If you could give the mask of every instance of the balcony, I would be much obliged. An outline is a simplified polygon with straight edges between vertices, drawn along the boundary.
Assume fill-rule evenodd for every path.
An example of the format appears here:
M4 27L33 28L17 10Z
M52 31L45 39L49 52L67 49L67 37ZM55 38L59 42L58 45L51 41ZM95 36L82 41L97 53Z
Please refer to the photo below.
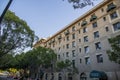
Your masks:
M51 42L49 42L49 45L51 45Z
M97 19L97 16L96 15L92 15L90 19L90 23L91 22Z
M51 40L51 43L54 43L55 41L55 39Z
M87 25L87 21L83 21L81 24L82 27L86 25Z
M65 35L68 35L70 33L68 29L67 31L64 32Z
M107 11L108 12L116 8L116 4L115 6L113 3L109 5L108 4Z
M59 35L58 38L58 40L62 39L61 35Z

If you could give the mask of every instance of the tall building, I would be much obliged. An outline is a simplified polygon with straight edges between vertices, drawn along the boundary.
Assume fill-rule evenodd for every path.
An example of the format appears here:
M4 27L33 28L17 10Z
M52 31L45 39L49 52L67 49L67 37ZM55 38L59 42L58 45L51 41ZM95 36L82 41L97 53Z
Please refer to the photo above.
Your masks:
M41 43L42 45L42 46L51 48L57 53L57 57L58 61L69 59L72 63L72 65L76 67L78 69L79 73L80 74L75 75L73 80L90 80L90 78L97 78L94 80L99 80L98 77L100 78L100 75L107 76L108 79L109 80L120 80L120 65L110 61L106 52L106 51L111 49L111 47L108 41L108 39L115 36L120 35L120 0L104 0L104 1L74 21L68 25L63 29L58 32L49 38L45 40L43 40L43 44L42 42L38 43L36 43L34 47L41 46ZM108 80L107 79L103 79L106 80Z

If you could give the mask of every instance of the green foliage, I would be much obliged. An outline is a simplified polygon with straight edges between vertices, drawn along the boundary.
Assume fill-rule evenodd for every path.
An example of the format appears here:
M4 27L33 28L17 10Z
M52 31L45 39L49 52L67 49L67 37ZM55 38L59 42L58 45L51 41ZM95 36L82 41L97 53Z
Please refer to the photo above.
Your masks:
M61 70L64 69L66 69L71 66L72 62L71 64L70 60L66 59L65 61L61 61L57 62L57 68Z
M22 51L27 47L32 47L34 41L38 39L37 38L34 33L34 31L32 31L25 21L21 19L12 12L11 11L7 11L7 13L6 13L2 22L0 26L0 31L1 29L0 36L0 57L1 57L8 53L13 52L11 53L15 52Z
M35 74L35 70L39 70L38 69L41 65L43 69L52 67L51 66L51 64L55 65L57 57L53 50L49 48L41 47L37 47L39 48L36 48L25 53L17 54L18 55L7 54L1 58L0 59L0 67L1 69L12 68L10 67L14 68L28 70L30 70L30 72L34 72Z
M54 63L56 61L57 57L53 50L49 48L39 47L35 49L34 50L35 54L36 53L39 65L41 65L47 68L48 67L50 67L52 63Z
M37 67L41 65L44 67L50 67L52 62L55 62L56 60L56 55L53 50L48 48L42 47L38 47L34 49L27 52L23 54L22 53L23 57L21 60L21 63L18 64L22 64L22 67ZM24 61L24 65L23 63Z
M74 9L78 8L82 8L87 6L88 5L93 5L93 1L95 0L68 0L68 2L73 4Z
M108 50L107 52L110 60L120 64L120 35L117 36L109 39L109 43L111 44L112 50Z
M6 55L0 58L0 68L5 69L13 66L14 64L14 59L12 55L13 54L6 54Z

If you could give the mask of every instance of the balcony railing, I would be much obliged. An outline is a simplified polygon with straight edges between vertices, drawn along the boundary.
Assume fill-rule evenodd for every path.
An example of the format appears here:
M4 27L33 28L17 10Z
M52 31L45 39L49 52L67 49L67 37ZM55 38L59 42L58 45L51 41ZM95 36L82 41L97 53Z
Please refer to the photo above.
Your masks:
M58 40L62 39L62 36L60 34L58 37Z
M70 33L68 29L67 31L64 32L65 35L68 35Z
M94 15L92 17L91 15L90 22L91 22L97 19L97 17L98 16Z
M86 25L87 25L87 21L83 21L81 24L82 27Z
M108 4L107 11L108 12L116 8L116 5L112 4L110 4L109 6Z

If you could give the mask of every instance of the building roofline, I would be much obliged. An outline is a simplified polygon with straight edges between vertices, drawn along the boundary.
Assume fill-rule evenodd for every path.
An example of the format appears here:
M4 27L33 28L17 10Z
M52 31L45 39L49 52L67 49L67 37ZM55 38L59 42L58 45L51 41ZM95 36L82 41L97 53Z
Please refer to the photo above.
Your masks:
M48 41L52 38L66 30L73 25L83 19L87 16L89 15L98 9L102 7L100 6L102 6L108 3L109 2L111 2L111 0L105 0L103 1L88 11L84 14L82 15L78 18L73 21L69 24L67 25L62 29L47 39L46 42ZM113 1L114 0L112 0L112 1Z

